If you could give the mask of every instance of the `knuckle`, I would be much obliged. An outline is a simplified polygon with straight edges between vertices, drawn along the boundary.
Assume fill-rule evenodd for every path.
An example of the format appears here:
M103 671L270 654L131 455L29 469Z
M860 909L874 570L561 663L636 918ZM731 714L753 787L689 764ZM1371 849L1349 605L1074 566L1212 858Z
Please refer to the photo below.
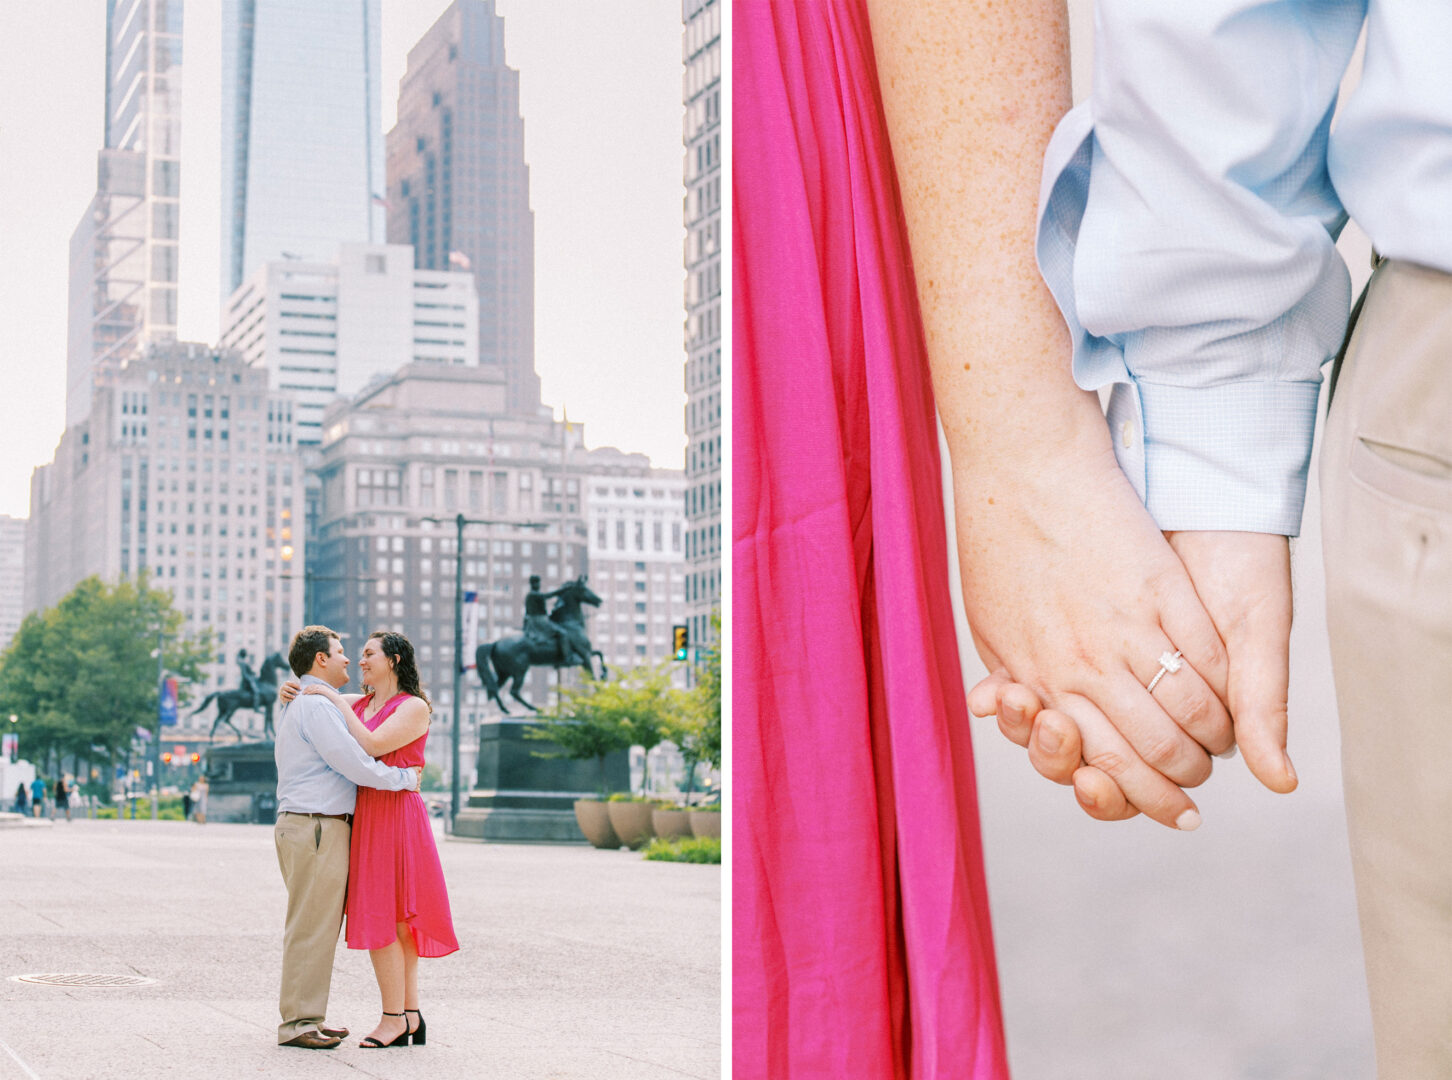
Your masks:
M1179 705L1176 718L1184 729L1209 729L1218 717L1218 711L1213 701L1207 694L1195 693Z
M1181 736L1168 736L1158 735L1145 742L1138 750L1145 763L1162 773L1180 764L1182 759L1182 748Z
M1130 768L1130 760L1126 755L1116 750L1100 748L1086 754L1084 759L1086 765L1093 767L1111 777L1118 778L1123 776Z

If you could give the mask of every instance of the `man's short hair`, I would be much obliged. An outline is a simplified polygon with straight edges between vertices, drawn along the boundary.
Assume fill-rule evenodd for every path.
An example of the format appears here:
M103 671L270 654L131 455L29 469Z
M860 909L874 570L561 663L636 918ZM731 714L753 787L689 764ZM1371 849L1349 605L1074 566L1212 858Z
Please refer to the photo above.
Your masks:
M288 654L289 664L294 674L300 677L308 673L313 666L318 653L331 654L332 640L340 640L339 634L327 627L320 625L311 625L303 628L292 639Z

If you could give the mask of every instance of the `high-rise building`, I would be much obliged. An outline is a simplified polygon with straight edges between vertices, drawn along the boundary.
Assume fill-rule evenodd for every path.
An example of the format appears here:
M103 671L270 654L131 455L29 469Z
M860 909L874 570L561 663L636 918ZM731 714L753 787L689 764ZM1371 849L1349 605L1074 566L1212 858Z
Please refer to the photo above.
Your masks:
M373 629L399 629L414 642L421 679L435 706L435 735L428 745L429 760L449 774L457 559L462 558L463 589L477 593L478 642L484 643L521 632L529 575L540 574L547 590L589 570L578 431L547 416L511 414L506 407L506 384L499 368L413 363L328 408L317 469L321 492L307 617L346 633L354 651ZM465 735L460 745L463 787L471 786L478 721L499 717L475 671L469 671L460 704ZM550 668L533 668L523 693L544 705L557 680ZM457 550L457 514L484 522L466 526L462 553ZM543 529L523 529L525 522L543 523Z
M212 629L220 660L208 668L203 690L236 685L235 653L245 647L254 661L286 646L303 615L305 542L300 525L304 478L293 433L292 396L268 390L266 372L200 343L157 345L99 374L89 415L64 433L53 462L34 470L26 542L25 611L53 606L82 579L93 574L107 581L147 572L155 585L169 589L190 630ZM260 718L239 713L239 726L260 729Z
M603 602L592 623L592 641L612 670L657 664L673 655L673 626L685 623L684 493L685 479L681 471L651 468L648 457L608 447L588 451L584 457L586 518L589 535L590 585Z
M221 290L224 301L264 263L286 257L325 262L336 258L340 242L371 243L383 240L383 146L380 114L380 0L222 0L222 237Z
M177 311L182 63L182 0L107 0L104 147L98 155L96 192L73 233L70 248L66 426L71 426L88 416L96 371L120 362L144 345L175 340Z
M505 374L509 412L531 416L540 409L540 385L534 366L534 218L529 203L529 172L524 159L524 125L519 109L519 73L505 64L504 19L496 13L493 0L456 0L411 50L399 94L397 125L387 135L388 242L413 245L419 269L472 271L479 294L479 363L499 368Z
M19 627L25 613L24 601L26 520L0 514L0 654L8 647Z
M692 642L705 643L711 638L710 616L720 605L721 559L722 382L721 375L721 0L683 0L685 142L686 309L685 329L687 410L686 593Z
M391 376L401 365L412 362L457 366L477 365L478 302L472 278L465 272L415 270L412 249L401 245L340 244L329 261L272 260L261 264L223 306L221 346L235 350L248 364L269 370L272 387L294 393L297 399L296 436L300 445L313 447L323 441L323 411L336 395L355 395L373 378Z

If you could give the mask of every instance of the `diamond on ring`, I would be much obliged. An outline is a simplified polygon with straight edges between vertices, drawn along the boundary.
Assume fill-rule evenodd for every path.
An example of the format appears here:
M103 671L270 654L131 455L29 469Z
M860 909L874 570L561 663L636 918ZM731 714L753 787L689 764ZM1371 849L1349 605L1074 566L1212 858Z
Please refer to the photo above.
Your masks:
M1159 681L1168 673L1176 673L1183 665L1182 652L1177 650L1172 654L1167 650L1161 656L1158 661L1160 668L1147 686L1147 692L1152 693Z

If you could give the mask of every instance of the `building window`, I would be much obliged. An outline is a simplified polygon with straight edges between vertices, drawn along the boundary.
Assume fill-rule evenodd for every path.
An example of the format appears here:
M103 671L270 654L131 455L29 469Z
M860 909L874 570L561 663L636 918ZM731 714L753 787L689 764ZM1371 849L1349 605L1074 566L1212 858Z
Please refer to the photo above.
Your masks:
M386 254L367 254L365 257L365 271L369 274L387 274L387 269Z

